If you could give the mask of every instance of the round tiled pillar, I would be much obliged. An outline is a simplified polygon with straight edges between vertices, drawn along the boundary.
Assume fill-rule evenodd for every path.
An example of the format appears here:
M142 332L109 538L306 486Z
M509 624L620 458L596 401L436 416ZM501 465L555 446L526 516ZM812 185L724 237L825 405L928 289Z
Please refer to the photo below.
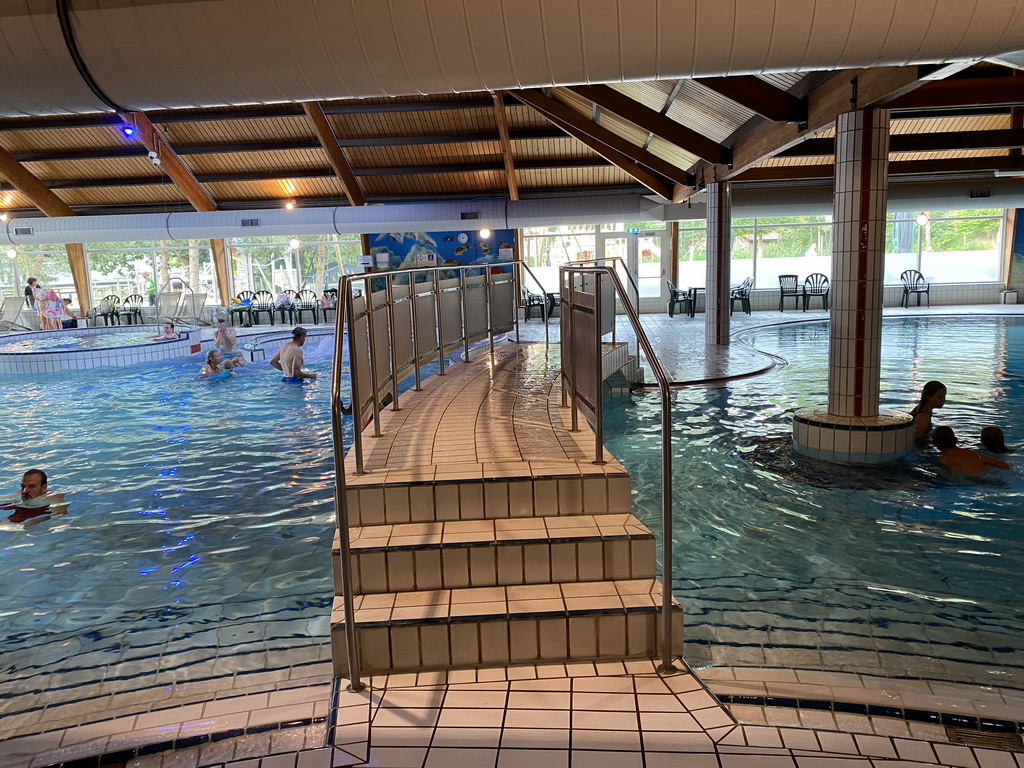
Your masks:
M879 411L882 301L885 250L889 116L888 110L869 109L841 114L837 119L830 308L828 409L804 409L794 416L794 448L798 453L840 463L878 463L902 457L914 450L914 424L908 413Z
M731 225L731 190L728 182L716 182L706 186L707 248L705 303L705 343L716 345L728 345L730 332L730 305Z

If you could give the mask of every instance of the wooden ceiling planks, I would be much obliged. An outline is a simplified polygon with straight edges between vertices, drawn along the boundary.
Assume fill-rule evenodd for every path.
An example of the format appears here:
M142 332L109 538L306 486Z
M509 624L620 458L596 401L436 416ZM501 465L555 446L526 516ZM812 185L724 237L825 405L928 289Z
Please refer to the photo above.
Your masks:
M120 178L159 177L163 175L146 157L140 158L116 158L97 160L25 162L24 167L42 181L50 181L101 178Z
M365 148L350 148L346 150L353 167L375 167L458 164L472 161L477 162L496 158L501 159L501 149L498 141L467 144L402 146Z
M115 187L98 187L54 190L70 206L88 205L124 205L146 203L186 203L184 194L169 180L167 184L159 185Z
M116 128L108 126L82 127L45 130L17 131L0 131L0 147L14 154L26 152L63 150L117 148L132 145L134 141L126 137Z
M604 167L594 168L527 169L519 169L517 173L518 182L521 189L582 188L595 188L605 186L623 186L636 184L634 179L617 167L609 165Z
M159 125L162 136L173 146L213 144L256 143L267 141L298 139L314 139L315 137L304 117L278 117L274 118L254 118L246 120L234 120L195 122L184 122Z
M462 134L489 132L496 134L493 122L493 112L491 108L440 111L343 115L327 115L332 128L339 139L370 137L414 136Z
M308 150L278 150L266 152L253 152L182 156L194 174L271 171L283 171L293 169L312 169L329 168L328 160L321 149L310 149Z
M282 205L289 199L300 199L304 197L317 198L337 198L339 205L345 205L347 200L338 178L332 175L313 179L306 178L278 180L237 182L214 182L203 185L219 201L236 200L280 200Z

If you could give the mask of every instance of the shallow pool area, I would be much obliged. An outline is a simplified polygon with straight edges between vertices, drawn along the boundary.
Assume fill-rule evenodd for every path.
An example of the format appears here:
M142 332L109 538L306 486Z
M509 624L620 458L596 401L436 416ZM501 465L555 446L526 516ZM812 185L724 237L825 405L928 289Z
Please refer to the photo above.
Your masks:
M178 325L175 330L179 333L178 339L153 339L164 332L161 324L129 326L102 326L11 334L0 339L0 374L28 375L51 374L64 371L78 371L109 367L129 367L144 363L181 358L199 350L201 332L196 326Z
M1008 455L1011 470L976 479L953 476L942 470L932 448L896 467L840 467L797 456L791 451L789 418L796 409L826 402L828 325L824 322L772 326L748 332L741 341L789 361L769 374L713 387L694 387L678 390L674 407L674 593L685 608L686 659L696 666L767 666L830 670L1024 689L1024 620L1018 600L1024 581L1024 519L1024 465L1019 455ZM966 447L977 447L977 434L986 423L1003 426L1011 446L1022 439L1019 414L1024 406L1024 321L1018 318L886 318L883 331L882 407L910 409L927 379L945 381L950 395L934 423L952 425ZM648 394L612 411L606 432L609 450L632 472L636 515L652 529L660 529L659 460L650 447L659 440L657 394Z

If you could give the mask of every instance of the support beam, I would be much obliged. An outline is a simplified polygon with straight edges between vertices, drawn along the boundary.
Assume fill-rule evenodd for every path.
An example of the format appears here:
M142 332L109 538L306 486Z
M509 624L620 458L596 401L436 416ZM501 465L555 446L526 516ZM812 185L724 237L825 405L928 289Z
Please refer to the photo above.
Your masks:
M157 130L145 114L140 112L122 114L124 121L134 127L138 138L144 147L150 152L155 152L160 161L159 170L168 176L190 204L199 212L208 212L217 210L217 204L202 188L190 169L185 166L176 152Z
M214 267L218 289L218 295L221 306L229 306L231 298L225 240L221 238L210 238L211 254Z
M499 134L510 200L519 201L518 187L513 159L512 149L502 93L497 91L493 96L495 117Z
M1018 77L989 77L987 78L965 78L928 82L923 84L912 92L900 95L885 102L885 106L890 109L926 109L952 107L1007 106L1024 105L1024 81Z
M518 98L546 117L552 122L583 143L636 180L664 198L665 192L672 193L665 183L648 171L636 164L634 160L678 183L685 183L690 179L687 173L586 119L570 108L545 96L538 91L518 91Z
M960 174L973 171L980 173L990 173L997 170L1011 170L1017 167L1012 158L1004 155L999 156L937 159L933 160L893 161L888 164L889 176ZM735 178L738 182L761 181L784 181L808 179L831 179L834 174L834 164L822 164L762 167L749 169Z
M779 122L801 122L807 119L807 100L797 98L754 76L732 76L720 77L696 78L696 82L764 117L769 120Z
M890 153L911 153L953 151L983 149L1012 149L1024 147L1024 130L1012 129L1008 130L991 130L892 135L890 141ZM829 156L835 154L835 140L831 138L818 138L805 141L779 153L777 157L794 157Z
M351 167L337 141L320 104L316 102L303 102L302 107L308 119L312 125L315 133L341 185L350 205L361 206L365 204L365 198L352 171Z
M0 175L6 179L45 215L50 217L75 216L76 212L19 163L7 152L0 147ZM78 243L70 243L65 245L76 293L79 298L80 308L84 311L89 309L91 305L88 286L88 271L86 267L83 244Z
M572 86L568 89L619 116L679 147L690 153L710 162L729 163L729 149L659 113L641 104L606 85Z

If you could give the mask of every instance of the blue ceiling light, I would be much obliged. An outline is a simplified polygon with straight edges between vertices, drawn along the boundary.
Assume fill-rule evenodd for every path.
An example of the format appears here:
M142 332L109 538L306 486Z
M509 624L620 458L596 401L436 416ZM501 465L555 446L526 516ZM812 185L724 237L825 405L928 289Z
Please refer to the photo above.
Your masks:
M120 128L126 137L130 137L134 135L135 131L134 127L127 125L125 125Z

